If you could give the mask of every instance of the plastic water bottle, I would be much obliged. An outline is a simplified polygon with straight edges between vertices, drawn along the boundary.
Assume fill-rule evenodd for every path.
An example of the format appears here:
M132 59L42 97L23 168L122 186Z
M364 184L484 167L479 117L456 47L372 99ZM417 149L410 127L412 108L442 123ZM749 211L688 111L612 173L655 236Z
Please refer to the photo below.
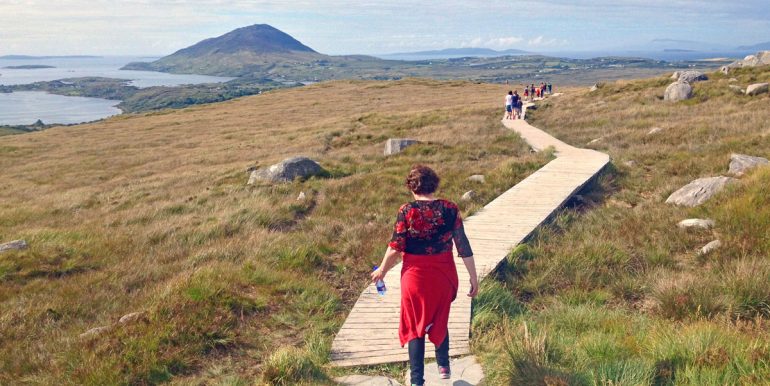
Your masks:
M375 284L377 292L380 294L378 295L384 296L387 290L387 289L383 280L379 279ZM378 268L378 266L374 266L373 270L376 271Z

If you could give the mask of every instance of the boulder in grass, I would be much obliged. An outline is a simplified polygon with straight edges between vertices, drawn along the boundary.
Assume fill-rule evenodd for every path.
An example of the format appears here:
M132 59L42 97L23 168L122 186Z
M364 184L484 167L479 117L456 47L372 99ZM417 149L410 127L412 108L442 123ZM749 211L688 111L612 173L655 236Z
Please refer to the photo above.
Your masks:
M686 219L677 223L678 227L686 229L692 228L711 229L715 224L714 220L708 219Z
M28 248L28 243L24 240L16 240L9 242L1 244L0 245L0 252L3 252L11 250L22 250Z
M121 324L130 324L142 320L146 318L146 313L144 312L134 312L125 315L120 318L118 323Z
M407 147L420 143L420 141L414 139L392 138L393 139L388 139L385 145L384 155L387 156L399 153L403 151Z
M739 86L730 84L732 85L728 85L728 86L730 90L731 91L737 94L744 94L745 92L746 91Z
M298 179L303 179L324 174L327 172L315 161L306 157L294 157L282 161L279 163L266 168L256 170L252 172L249 180L249 184L253 184L258 180L262 180L272 182L289 182Z
M746 87L746 95L753 96L759 95L764 93L768 93L769 88L769 84L767 83L755 83L757 84L752 84Z
M473 182L482 183L482 184L485 183L485 176L483 175L473 175L469 177L468 176L468 180Z
M680 72L679 71L675 71L670 78L671 79L673 79L678 80L680 76Z
M461 201L471 201L475 199L477 195L476 194L473 190L471 190L464 193L461 198Z
M660 127L654 127L650 129L650 131L646 134L648 135L652 135L657 134L663 131L664 131L664 129Z
M729 173L736 176L742 176L747 171L756 167L770 165L770 160L762 157L758 157L741 154L731 154L731 160L729 166Z
M664 100L671 102L676 102L689 99L693 97L693 91L692 87L689 83L685 82L678 81L669 85L666 89L664 95Z
M92 328L81 334L78 336L82 339L87 339L95 337L100 335L110 330L110 326L102 326L100 327Z
M691 84L699 81L703 81L708 80L708 76L702 72L698 71L685 71L680 74L678 81L681 82L686 82Z
M666 203L689 207L694 207L702 204L726 187L730 183L736 180L730 177L720 176L718 177L710 177L697 179L686 185L673 193L667 198Z
M589 90L589 92L594 92L598 90L599 89L598 84L594 84Z
M700 249L698 253L700 256L706 255L721 247L722 244L720 240L715 240L711 242L710 242Z

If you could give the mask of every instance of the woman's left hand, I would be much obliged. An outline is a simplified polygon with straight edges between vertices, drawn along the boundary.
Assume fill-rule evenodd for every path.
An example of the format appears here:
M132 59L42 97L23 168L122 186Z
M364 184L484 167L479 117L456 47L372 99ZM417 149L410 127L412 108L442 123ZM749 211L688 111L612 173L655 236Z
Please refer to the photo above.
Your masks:
M467 296L472 298L476 296L478 293L478 282L473 280L471 280L470 283L471 287Z

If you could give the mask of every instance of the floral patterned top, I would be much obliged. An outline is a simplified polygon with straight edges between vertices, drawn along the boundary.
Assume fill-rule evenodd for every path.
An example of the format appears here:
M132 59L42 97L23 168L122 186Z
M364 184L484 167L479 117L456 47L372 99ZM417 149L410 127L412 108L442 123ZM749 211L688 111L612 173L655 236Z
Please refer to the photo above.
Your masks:
M425 255L452 252L453 242L457 244L458 255L465 258L473 256L472 249L466 236L458 206L453 202L441 199L430 201L415 201L402 205L398 213L392 237L389 246L395 250L412 254Z

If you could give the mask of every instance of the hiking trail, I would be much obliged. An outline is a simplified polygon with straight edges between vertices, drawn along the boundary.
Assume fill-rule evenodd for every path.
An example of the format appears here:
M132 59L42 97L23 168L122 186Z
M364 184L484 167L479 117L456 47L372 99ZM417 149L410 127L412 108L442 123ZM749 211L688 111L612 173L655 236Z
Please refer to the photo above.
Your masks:
M465 230L474 252L479 282L502 262L515 246L521 243L605 167L610 160L608 155L593 150L575 148L532 126L523 119L511 120L504 119L502 123L507 128L517 132L535 151L541 151L553 146L556 158L502 194L473 215L464 220ZM372 283L363 291L334 340L331 349L331 364L340 367L381 364L408 361L408 350L400 347L398 335L401 290L399 276L401 268L400 262L389 273L385 279L389 290L384 296L380 296ZM469 346L471 313L471 298L466 296L469 288L469 276L460 258L455 258L460 287L457 298L452 305L449 320L450 356L460 356L470 353ZM434 351L431 346L425 350L426 357L435 357ZM523 109L526 115L526 109L533 103L526 103Z

